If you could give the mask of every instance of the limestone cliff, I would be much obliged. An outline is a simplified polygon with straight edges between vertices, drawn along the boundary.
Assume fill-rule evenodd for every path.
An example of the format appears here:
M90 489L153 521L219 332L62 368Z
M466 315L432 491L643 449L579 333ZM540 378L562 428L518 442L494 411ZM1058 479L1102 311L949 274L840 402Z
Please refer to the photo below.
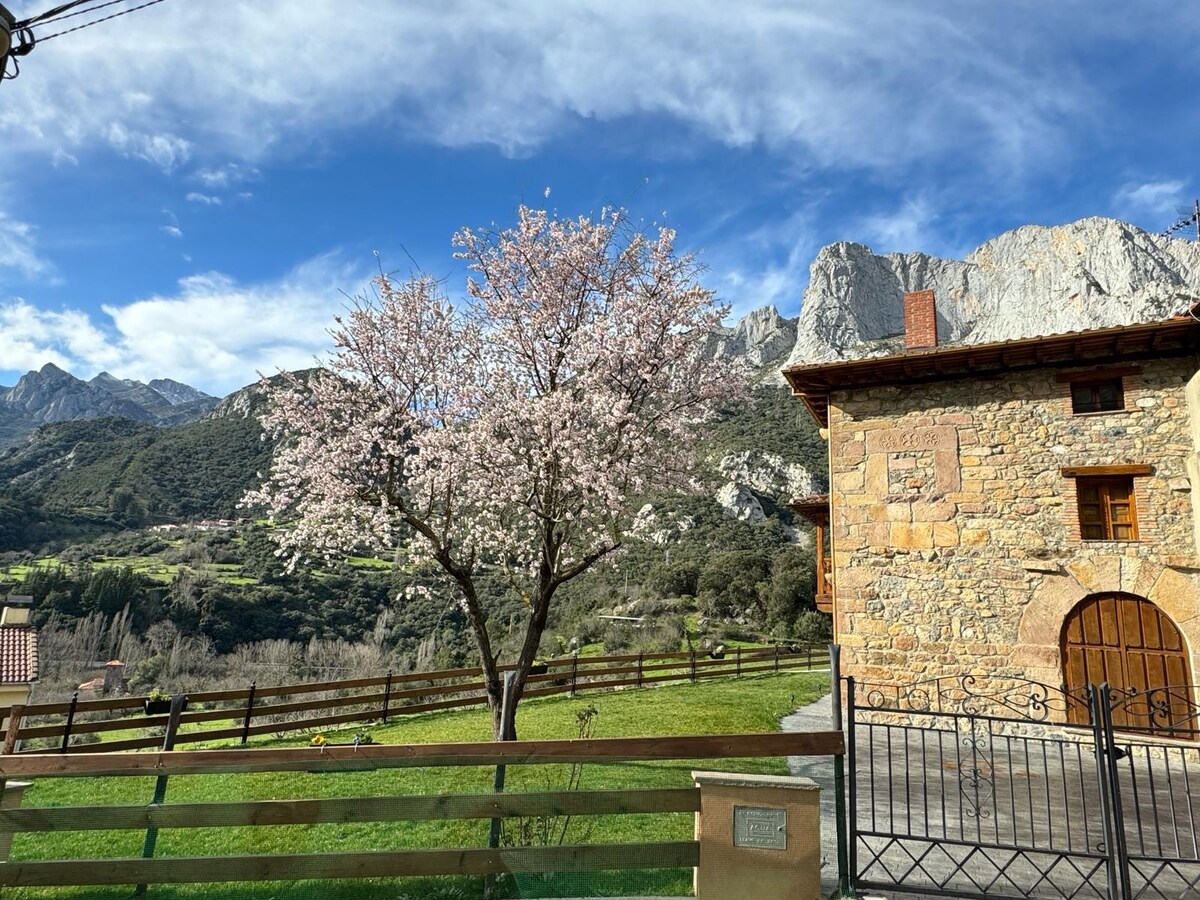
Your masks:
M1200 244L1180 238L1164 238L1112 219L1094 217L1059 226L1023 226L989 240L960 260L947 260L920 253L876 255L862 244L843 242L825 246L813 260L794 344L786 365L892 353L903 348L902 297L906 291L933 289L937 298L940 343L983 343L1162 319L1186 309L1200 298Z

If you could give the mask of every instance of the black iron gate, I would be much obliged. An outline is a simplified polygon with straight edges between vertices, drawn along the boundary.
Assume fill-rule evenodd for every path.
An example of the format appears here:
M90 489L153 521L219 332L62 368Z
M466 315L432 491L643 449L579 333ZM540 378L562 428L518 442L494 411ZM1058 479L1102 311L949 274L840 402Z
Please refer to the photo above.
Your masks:
M1159 720L1147 732L1196 736L1197 708L1190 698L1167 690L1115 696L1105 684L1080 697L1042 684L1015 680L985 683L969 675L905 685L871 684L845 678L848 779L848 869L857 891L904 892L948 897L1027 898L1200 898L1200 745L1116 730L1112 721L1142 704ZM1091 723L1084 726L1065 726L1069 717Z

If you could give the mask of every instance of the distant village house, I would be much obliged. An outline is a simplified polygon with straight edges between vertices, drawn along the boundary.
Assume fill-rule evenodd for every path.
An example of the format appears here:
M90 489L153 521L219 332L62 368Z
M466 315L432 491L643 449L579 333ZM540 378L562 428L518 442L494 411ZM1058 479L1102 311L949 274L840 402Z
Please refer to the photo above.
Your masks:
M33 597L26 595L9 594L2 602L0 609L0 707L6 708L16 704L27 703L32 686L38 679L38 631L28 622Z

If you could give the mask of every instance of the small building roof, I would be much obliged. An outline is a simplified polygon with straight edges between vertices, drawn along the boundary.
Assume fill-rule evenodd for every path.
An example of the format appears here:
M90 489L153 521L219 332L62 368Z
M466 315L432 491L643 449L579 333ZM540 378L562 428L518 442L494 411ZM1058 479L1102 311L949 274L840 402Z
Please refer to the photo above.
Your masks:
M828 425L828 395L833 390L948 380L1045 366L1072 367L1119 361L1134 361L1187 354L1200 350L1200 319L1187 312L1167 320L982 344L941 346L886 356L830 361L784 368L783 374L795 394L800 397L820 424Z
M26 684L36 681L38 677L38 641L36 628L25 625L0 625L0 684Z

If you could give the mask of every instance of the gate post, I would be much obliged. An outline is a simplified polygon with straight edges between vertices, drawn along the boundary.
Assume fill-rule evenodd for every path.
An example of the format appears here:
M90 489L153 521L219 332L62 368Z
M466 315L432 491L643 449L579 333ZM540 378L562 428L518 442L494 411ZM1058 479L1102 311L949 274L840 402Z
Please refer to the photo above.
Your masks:
M1105 815L1109 846L1109 895L1116 900L1132 900L1133 895L1130 878L1119 775L1117 764L1121 754L1116 746L1112 712L1112 697L1110 685L1106 681L1098 687L1089 685L1089 699L1092 706L1093 732L1097 748L1097 759L1101 772L1102 809Z
M855 702L856 686L854 677L850 676L845 679L846 685L846 757L849 768L849 775L847 787L848 808L842 820L847 835L846 841L848 892L847 896L854 897L857 893L856 881L857 877L857 794L856 771L856 739Z
M834 757L834 780L835 822L837 846L838 887L836 896L846 898L853 897L851 873L850 875L847 841L845 755L841 754ZM829 647L832 711L832 729L838 731L843 731L840 662L840 645L832 642Z

